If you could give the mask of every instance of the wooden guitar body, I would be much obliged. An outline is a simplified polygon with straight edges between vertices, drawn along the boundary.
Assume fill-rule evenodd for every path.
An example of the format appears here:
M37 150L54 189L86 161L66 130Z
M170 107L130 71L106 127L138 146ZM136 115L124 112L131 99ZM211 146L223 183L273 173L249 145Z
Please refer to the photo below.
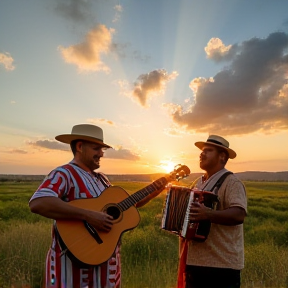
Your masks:
M118 209L117 204L128 197L130 195L123 189L116 186L111 186L104 191L100 196L96 198L80 199L68 202L70 205L89 210L106 212L114 218L112 229L108 232L96 231L103 242L99 243L92 237L86 228L83 221L57 220L56 225L59 233L68 250L78 259L89 265L98 265L108 260L112 255L123 232L133 229L139 224L140 218L138 210L133 206L122 212Z

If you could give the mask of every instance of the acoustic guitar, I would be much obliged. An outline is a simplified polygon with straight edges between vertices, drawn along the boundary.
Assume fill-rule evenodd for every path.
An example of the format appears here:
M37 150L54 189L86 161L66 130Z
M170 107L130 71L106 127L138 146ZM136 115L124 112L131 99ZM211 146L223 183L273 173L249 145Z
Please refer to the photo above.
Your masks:
M167 183L186 177L190 174L190 170L187 166L178 164L175 168L173 172L155 181L151 184L131 195L128 194L125 190L120 187L115 186L111 186L102 192L100 196L96 198L79 199L68 202L68 204L85 209L105 212L113 217L113 226L109 232L99 231L85 221L65 220L61 219L56 221L56 228L60 236L60 242L63 242L69 252L79 261L85 264L92 265L98 265L108 260L112 255L116 248L121 235L123 232L134 229L140 223L140 216L135 204L139 202L146 197L155 191L164 189Z

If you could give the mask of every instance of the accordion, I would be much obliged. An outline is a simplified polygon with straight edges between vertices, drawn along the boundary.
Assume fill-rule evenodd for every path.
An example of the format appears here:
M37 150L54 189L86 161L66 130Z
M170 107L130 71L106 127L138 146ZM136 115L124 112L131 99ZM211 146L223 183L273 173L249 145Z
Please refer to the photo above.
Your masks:
M176 234L180 236L189 240L193 240L201 242L204 242L207 238L210 231L211 223L209 220L204 220L197 222L190 222L189 219L190 207L193 202L197 202L202 203L206 206L212 209L216 209L218 204L219 200L217 195L211 192L207 191L202 191L191 189L187 187L171 185L168 189L166 197L163 211L162 222L161 228L168 231Z

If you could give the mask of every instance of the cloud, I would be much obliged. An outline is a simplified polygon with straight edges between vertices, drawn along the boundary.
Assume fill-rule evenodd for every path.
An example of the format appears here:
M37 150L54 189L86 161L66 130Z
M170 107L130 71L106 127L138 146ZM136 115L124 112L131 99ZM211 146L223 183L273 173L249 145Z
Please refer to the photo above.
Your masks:
M58 48L62 55L62 56L67 63L76 65L80 71L101 71L109 72L110 68L104 64L101 60L101 54L106 54L110 51L112 38L112 34L114 33L114 29L109 29L103 25L98 25L88 32L83 42L79 44L73 45L66 48L59 46Z
M72 20L78 22L85 22L92 17L91 13L90 11L92 6L90 2L85 0L57 0L56 2L56 6L55 11L60 15L70 20Z
M114 52L116 57L123 58L121 59L126 59L126 58L138 61L143 63L147 63L150 61L151 57L151 56L143 54L141 51L137 50L133 50L133 48L131 44L129 43L117 43L113 42L111 45L111 52Z
M217 38L211 38L207 45L204 49L207 55L208 60L209 59L212 59L216 61L220 61L231 56L231 53L233 53L233 50L232 45L226 46L223 43L221 39Z
M190 134L189 131L186 130L185 127L182 127L178 125L171 125L171 127L165 128L163 132L166 135L172 137L183 138L185 135Z
M134 87L132 93L132 98L136 100L138 102L143 106L147 106L147 104L148 100L154 96L161 94L165 91L167 83L171 80L176 78L179 74L175 71L170 74L169 74L163 69L158 69L160 70L156 70L149 72L150 73L140 75L134 84Z
M13 149L9 151L9 153L14 154L25 154L29 153L25 150L19 149Z
M285 21L284 19L283 26L287 28L288 26L288 17Z
M113 149L107 149L105 152L104 157L106 158L119 159L123 159L128 160L135 161L140 159L140 156L127 149L123 149L122 146L120 146Z
M6 68L4 69L9 70L11 71L15 69L15 67L13 65L14 60L10 55L9 53L0 53L0 64L1 64Z
M114 6L114 9L118 12L122 12L123 11L123 7L119 4L118 4Z
M135 49L132 53L132 58L136 60L138 60L145 63L150 62L148 61L152 58L151 57L147 55L143 55L140 51L136 50Z
M175 123L181 126L185 126L189 130L206 133L219 133L222 135L239 135L259 131L268 133L279 130L288 130L288 87L287 83L288 73L288 35L280 32L270 34L266 39L253 38L238 45L228 46L230 50L224 49L225 46L218 41L218 47L216 50L210 45L213 41L206 47L211 59L229 61L229 66L218 73L212 78L196 78L191 81L190 88L193 90L194 98L191 105L186 108L175 105L170 113Z
M120 14L123 10L123 7L119 4L114 6L114 10L116 11L114 18L112 21L113 23L118 22L120 18Z
M87 122L91 124L106 124L112 126L116 126L116 125L113 121L101 118L91 118L87 119Z
M134 161L141 159L139 155L127 149L125 149L121 146L116 146L115 149L109 149L105 150L104 156L105 158L116 159L122 159ZM43 148L50 150L70 151L70 145L65 144L54 140L44 139L46 140L29 141L28 144L29 145L36 147ZM15 149L15 153L23 153L21 154L28 153L23 150Z
M28 144L33 146L36 147L44 148L52 150L70 151L70 146L66 144L62 143L59 142L54 140L49 140L47 139L45 140L29 141Z

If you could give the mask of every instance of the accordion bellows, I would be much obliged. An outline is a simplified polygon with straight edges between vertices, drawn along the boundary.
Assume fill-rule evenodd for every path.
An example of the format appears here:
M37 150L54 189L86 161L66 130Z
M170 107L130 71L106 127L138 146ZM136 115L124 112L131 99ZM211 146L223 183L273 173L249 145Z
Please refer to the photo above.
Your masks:
M209 234L210 230L211 222L207 220L196 222L190 222L189 217L190 207L193 202L197 202L202 203L206 206L212 209L216 209L219 201L218 196L213 193L208 191L204 191L194 190L187 187L181 186L171 185L168 189L165 201L163 210L162 223L161 228L170 232L178 235L189 240L195 240L200 242L204 242L207 238Z

